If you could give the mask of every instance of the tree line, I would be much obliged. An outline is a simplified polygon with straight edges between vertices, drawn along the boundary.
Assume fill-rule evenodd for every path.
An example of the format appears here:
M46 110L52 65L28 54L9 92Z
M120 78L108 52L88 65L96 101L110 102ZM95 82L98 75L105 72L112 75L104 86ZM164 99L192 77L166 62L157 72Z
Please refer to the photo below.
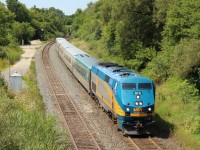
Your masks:
M23 39L24 43L30 43L30 40L37 39L47 40L53 38L57 36L64 36L66 33L66 15L60 10L53 7L47 9L41 8L43 9L40 9L35 6L29 9L27 9L25 5L21 3L17 0L6 0L6 5L0 2L0 45L3 46L7 45L10 43L14 42L21 43Z
M11 63L12 64L18 60L22 52L19 47L19 45L24 44L29 44L31 40L38 39L46 41L46 40L53 39L59 36L64 37L68 31L67 20L67 16L60 10L53 7L46 9L44 8L40 9L35 6L29 9L27 9L25 5L21 3L17 0L6 0L6 4L0 3L0 71Z
M71 16L72 24L72 33L74 37L90 42L97 42L101 48L106 50L109 56L119 57L122 59L121 63L129 68L132 68L140 72L143 71L148 72L148 76L154 79L155 82L160 83L167 80L171 76L177 76L187 80L191 83L194 84L197 89L200 89L200 47L199 49L200 43L200 13L199 11L200 1L190 0L192 1L184 0L126 0L122 1L118 0L100 0L94 3L89 3L87 9L83 11L78 9L75 14Z

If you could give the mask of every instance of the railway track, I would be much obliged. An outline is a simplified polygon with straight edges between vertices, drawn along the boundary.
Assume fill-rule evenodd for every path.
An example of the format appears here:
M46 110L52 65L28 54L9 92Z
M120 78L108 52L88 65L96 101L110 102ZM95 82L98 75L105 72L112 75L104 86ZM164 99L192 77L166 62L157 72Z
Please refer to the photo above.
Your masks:
M44 47L42 55L44 69L45 69L47 81L49 85L51 97L53 97L53 99L55 99L63 119L62 121L65 126L66 126L71 137L72 142L74 145L75 149L79 150L83 150L83 149L87 150L98 149L103 149L103 147L100 143L92 134L84 121L83 117L79 112L77 108L69 97L67 93L68 93L65 89L63 85L58 76L52 67L51 63L49 59L49 50L51 46L55 42L51 42Z
M161 149L161 146L159 146L163 144L156 144L158 143L154 141L150 136L146 137L139 137L141 138L137 137L130 137L129 135L128 139L131 144L135 146L134 147L138 150L163 150L166 148L163 148L163 145Z

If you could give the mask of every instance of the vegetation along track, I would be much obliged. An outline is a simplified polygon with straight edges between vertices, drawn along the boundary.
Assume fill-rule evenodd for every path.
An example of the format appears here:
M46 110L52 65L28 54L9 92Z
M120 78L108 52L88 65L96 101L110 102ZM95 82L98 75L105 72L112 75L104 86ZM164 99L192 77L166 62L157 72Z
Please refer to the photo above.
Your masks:
M53 94L53 96L56 101L61 112L62 117L64 122L64 124L67 128L70 135L75 148L76 149L88 149L86 150L95 149L103 149L101 145L91 133L86 124L83 118L74 104L67 94L68 93L64 88L62 83L53 68L49 59L49 51L50 47L55 43L51 42L44 47L42 55L43 63L46 74L47 81L49 85L50 89L51 93L50 91L51 97Z
M149 136L145 137L130 137L129 135L128 140L129 142L137 148L137 150L162 150L166 149L164 147L164 145L160 144L154 140Z

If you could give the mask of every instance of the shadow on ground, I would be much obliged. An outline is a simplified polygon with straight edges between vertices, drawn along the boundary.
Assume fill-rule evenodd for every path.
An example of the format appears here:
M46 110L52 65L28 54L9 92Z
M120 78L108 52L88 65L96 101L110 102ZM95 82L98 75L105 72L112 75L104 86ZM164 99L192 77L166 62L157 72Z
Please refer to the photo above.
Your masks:
M155 116L155 124L151 126L150 126L145 130L147 131L152 134L149 135L152 137L156 137L165 139L169 138L173 131L174 127L174 125L164 120L157 114ZM144 138L148 138L149 134L140 134L142 135L136 135L130 137Z
M155 125L151 127L151 130L150 128L152 135L152 136L162 138L169 138L169 136L173 133L174 125L166 121L159 116L161 115L156 114L155 117Z

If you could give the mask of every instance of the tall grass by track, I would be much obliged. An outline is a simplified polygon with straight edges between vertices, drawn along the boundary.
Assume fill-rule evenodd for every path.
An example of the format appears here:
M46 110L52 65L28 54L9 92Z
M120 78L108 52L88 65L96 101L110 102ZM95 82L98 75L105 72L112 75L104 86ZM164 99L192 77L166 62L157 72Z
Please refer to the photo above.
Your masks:
M63 133L58 127L56 118L53 116L45 115L45 107L42 101L39 90L37 87L35 68L34 63L32 62L30 71L28 73L24 78L29 88L24 89L21 93L14 96L6 91L6 89L1 86L0 89L0 149L25 149L29 150L35 149L40 150L51 150L56 149L54 150L70 149L67 142L67 137Z
M198 94L198 92L195 88L195 87L190 84L185 80L173 77L170 77L164 84L157 87L156 98L156 113L159 114L160 118L156 118L157 120L157 128L162 130L166 130L171 129L172 133L173 136L177 138L179 143L186 149L194 150L198 150L200 146L200 98ZM164 120L169 123L167 125L160 121L162 120L160 119ZM169 126L170 123L171 126Z
M21 55L23 52L20 47L11 45L9 46L1 47L0 45L0 71L1 71L9 67L9 65L13 65L15 62L19 60Z

